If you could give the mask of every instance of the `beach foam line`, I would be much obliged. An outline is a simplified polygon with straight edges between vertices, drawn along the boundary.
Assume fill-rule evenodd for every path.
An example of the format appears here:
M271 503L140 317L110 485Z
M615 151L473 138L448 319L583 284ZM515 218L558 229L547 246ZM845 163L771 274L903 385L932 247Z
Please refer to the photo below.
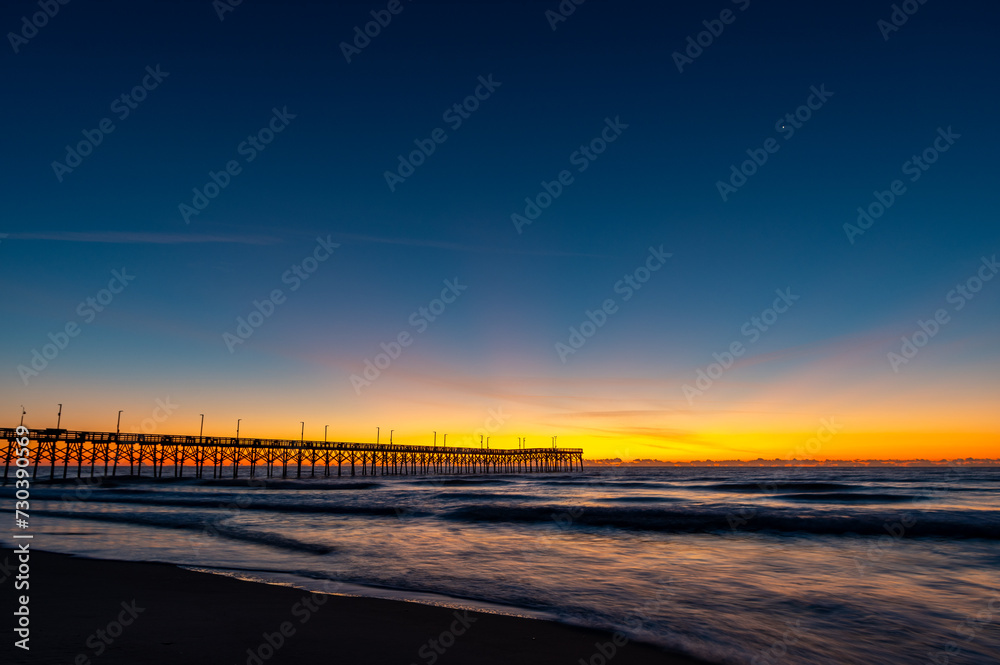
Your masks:
M291 587L313 592L339 596L376 598L463 610L471 610L493 614L553 621L559 620L557 615L549 611L501 604L470 597L455 596L428 591L343 581L334 577L312 572L205 566L179 565L182 569L221 575L247 581ZM336 583L336 591L329 590L331 581Z

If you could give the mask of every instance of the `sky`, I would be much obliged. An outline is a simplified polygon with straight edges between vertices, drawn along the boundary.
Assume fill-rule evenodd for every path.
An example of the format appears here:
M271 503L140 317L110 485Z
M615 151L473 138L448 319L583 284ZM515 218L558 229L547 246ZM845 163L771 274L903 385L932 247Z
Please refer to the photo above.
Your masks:
M448 445L549 446L581 447L587 458L689 460L997 457L1000 429L996 400L1000 373L997 202L997 8L969 2L884 3L704 2L381 2L228 1L68 3L42 15L46 3L15 0L0 7L6 88L0 290L6 322L0 335L0 420L52 428L62 403L62 427L85 430L121 430L194 434L226 436L257 436L424 444L448 434Z

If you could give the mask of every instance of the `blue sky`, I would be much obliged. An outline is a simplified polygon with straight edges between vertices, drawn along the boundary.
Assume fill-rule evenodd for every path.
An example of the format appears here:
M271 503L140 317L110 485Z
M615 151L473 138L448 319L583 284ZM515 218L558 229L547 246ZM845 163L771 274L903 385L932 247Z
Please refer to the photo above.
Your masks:
M220 20L210 2L67 4L1 65L13 100L7 107L3 288L6 311L18 322L3 331L4 404L92 400L148 402L160 394L186 395L187 418L208 408L231 420L249 399L269 403L261 428L336 417L351 434L369 428L354 419L396 417L418 438L426 420L470 432L487 408L507 400L522 407L516 426L534 433L600 436L599 447L640 446L618 421L588 435L579 413L639 411L658 445L717 428L712 412L740 412L747 397L775 391L774 419L797 413L800 429L831 407L852 415L854 401L829 404L797 398L793 374L820 375L831 354L845 353L852 363L830 395L884 382L902 392L910 382L970 387L984 400L996 380L969 374L997 366L997 287L989 284L898 377L886 355L998 246L994 181L997 47L981 4L928 2L885 40L876 23L892 14L891 5L705 2L676 8L657 3L584 3L553 31L545 14L559 3L409 3L348 64L339 45L386 3L244 2ZM741 325L770 306L776 289L787 288L801 297L747 352L759 360L729 372L703 403L688 404L680 388L741 335ZM454 277L469 287L377 382L357 395L349 379ZM26 387L17 369L124 265L136 280ZM234 354L221 339L281 282L285 271L311 254L319 236L341 246ZM554 348L608 297L621 304L604 327L564 363ZM908 189L853 245L842 228L898 177ZM231 159L243 169L189 225L177 209ZM575 175L560 197L519 235L510 219L565 168ZM631 300L622 303L613 286L661 245L673 256ZM383 174L440 126L448 138L392 192ZM716 184L771 137L781 147L724 202ZM51 166L107 116L116 126L60 183ZM914 183L901 173L902 165L949 127L961 137ZM734 20L680 73L672 57L726 8ZM125 119L116 118L110 104L157 67L168 74ZM275 108L296 116L250 163L237 147L268 124ZM441 116L490 76L500 84L456 130ZM582 173L570 155L600 135L608 118L628 126ZM834 93L787 139L775 123L808 101L813 85ZM38 6L18 1L3 6L0 23L14 31ZM869 428L906 429L912 414L887 406L884 424ZM913 403L942 416L954 405L930 393ZM996 432L996 416L971 414L982 432Z

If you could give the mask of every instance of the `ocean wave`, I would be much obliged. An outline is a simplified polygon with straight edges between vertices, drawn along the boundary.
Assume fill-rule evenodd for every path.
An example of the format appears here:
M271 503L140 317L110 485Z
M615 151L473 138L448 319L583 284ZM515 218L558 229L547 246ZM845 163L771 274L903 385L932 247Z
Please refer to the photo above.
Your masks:
M611 489L615 488L640 489L661 489L675 486L671 483L655 481L617 480L600 477L594 477L590 478L582 478L575 480L550 480L540 481L536 484L551 486L563 486L594 487Z
M35 496L36 500L58 503L86 504L90 503L152 506L157 507L175 507L230 510L235 512L244 511L264 511L288 513L313 513L351 515L389 516L396 515L398 511L396 507L391 505L339 505L293 502L279 502L257 499L249 495L201 496L173 496L168 494L142 495L122 495L117 494L99 494L85 498L65 497L44 494Z
M877 493L818 492L820 493L788 494L778 495L781 499L802 501L856 503L893 503L926 500L926 497L912 495Z
M698 489L707 489L738 492L749 491L768 492L781 491L812 492L824 492L829 491L859 489L863 486L850 484L823 482L773 482L765 479L758 482L727 482L704 486Z
M682 499L674 497L652 496L624 496L622 497L603 497L593 498L592 501L623 503L631 503L635 502L642 503L662 503L683 501Z
M327 554L335 550L332 546L307 542L270 532L254 530L222 523L217 516L188 514L178 515L122 513L102 513L96 512L82 513L67 511L35 510L32 514L50 517L106 522L183 530L201 533L204 538L219 536L229 539L264 545L301 552L317 554Z
M558 524L563 529L569 521L574 527L601 527L669 533L769 532L781 534L842 535L880 536L887 534L887 524L893 525L901 519L901 515L863 512L845 515L841 509L836 512L769 509L747 513L743 507L682 510L669 509L558 505L524 507L515 505L480 504L463 507L445 513L442 518L465 522ZM926 511L908 513L914 524L904 529L905 537L927 537L1000 539L1000 513L982 511L973 516L961 511Z
M115 476L109 477L51 479L40 477L33 481L36 487L56 487L69 486L73 488L112 489L122 492L152 492L161 491L164 486L182 487L187 486L201 487L242 488L273 490L361 490L379 487L383 484L375 481L365 481L349 480L337 481L294 478L289 479L273 478L208 478L176 477L158 478L146 476ZM153 486L153 489L131 489L135 486Z
M247 487L256 489L277 490L365 490L382 486L380 482L368 481L355 481L333 482L296 479L268 479L254 478L256 479L198 480L197 485L216 487Z
M490 492L441 492L432 495L432 499L447 499L451 500L458 499L466 499L487 500L491 499L504 500L513 500L528 501L537 500L542 498L525 494L510 494ZM421 497L413 497L419 500Z
M464 485L488 485L509 484L515 481L506 479L486 477L458 478L451 477L439 478L433 477L427 478L405 479L401 481L417 485L447 486Z

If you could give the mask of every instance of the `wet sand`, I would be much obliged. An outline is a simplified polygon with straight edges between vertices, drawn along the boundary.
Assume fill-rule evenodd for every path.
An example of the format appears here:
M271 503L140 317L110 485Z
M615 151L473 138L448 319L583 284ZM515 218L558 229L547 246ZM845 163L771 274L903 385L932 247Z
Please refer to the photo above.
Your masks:
M616 645L613 634L540 620L460 610L389 600L329 595L184 570L172 565L86 559L32 550L29 592L13 590L14 574L2 583L5 638L0 661L38 665L150 665L188 663L253 665L331 663L343 664L508 665L579 665L580 661L593 665L697 664L701 661L665 652L655 647L632 642ZM13 647L12 626L15 597L25 593L30 595L31 628L30 653ZM16 561L8 548L0 560Z

